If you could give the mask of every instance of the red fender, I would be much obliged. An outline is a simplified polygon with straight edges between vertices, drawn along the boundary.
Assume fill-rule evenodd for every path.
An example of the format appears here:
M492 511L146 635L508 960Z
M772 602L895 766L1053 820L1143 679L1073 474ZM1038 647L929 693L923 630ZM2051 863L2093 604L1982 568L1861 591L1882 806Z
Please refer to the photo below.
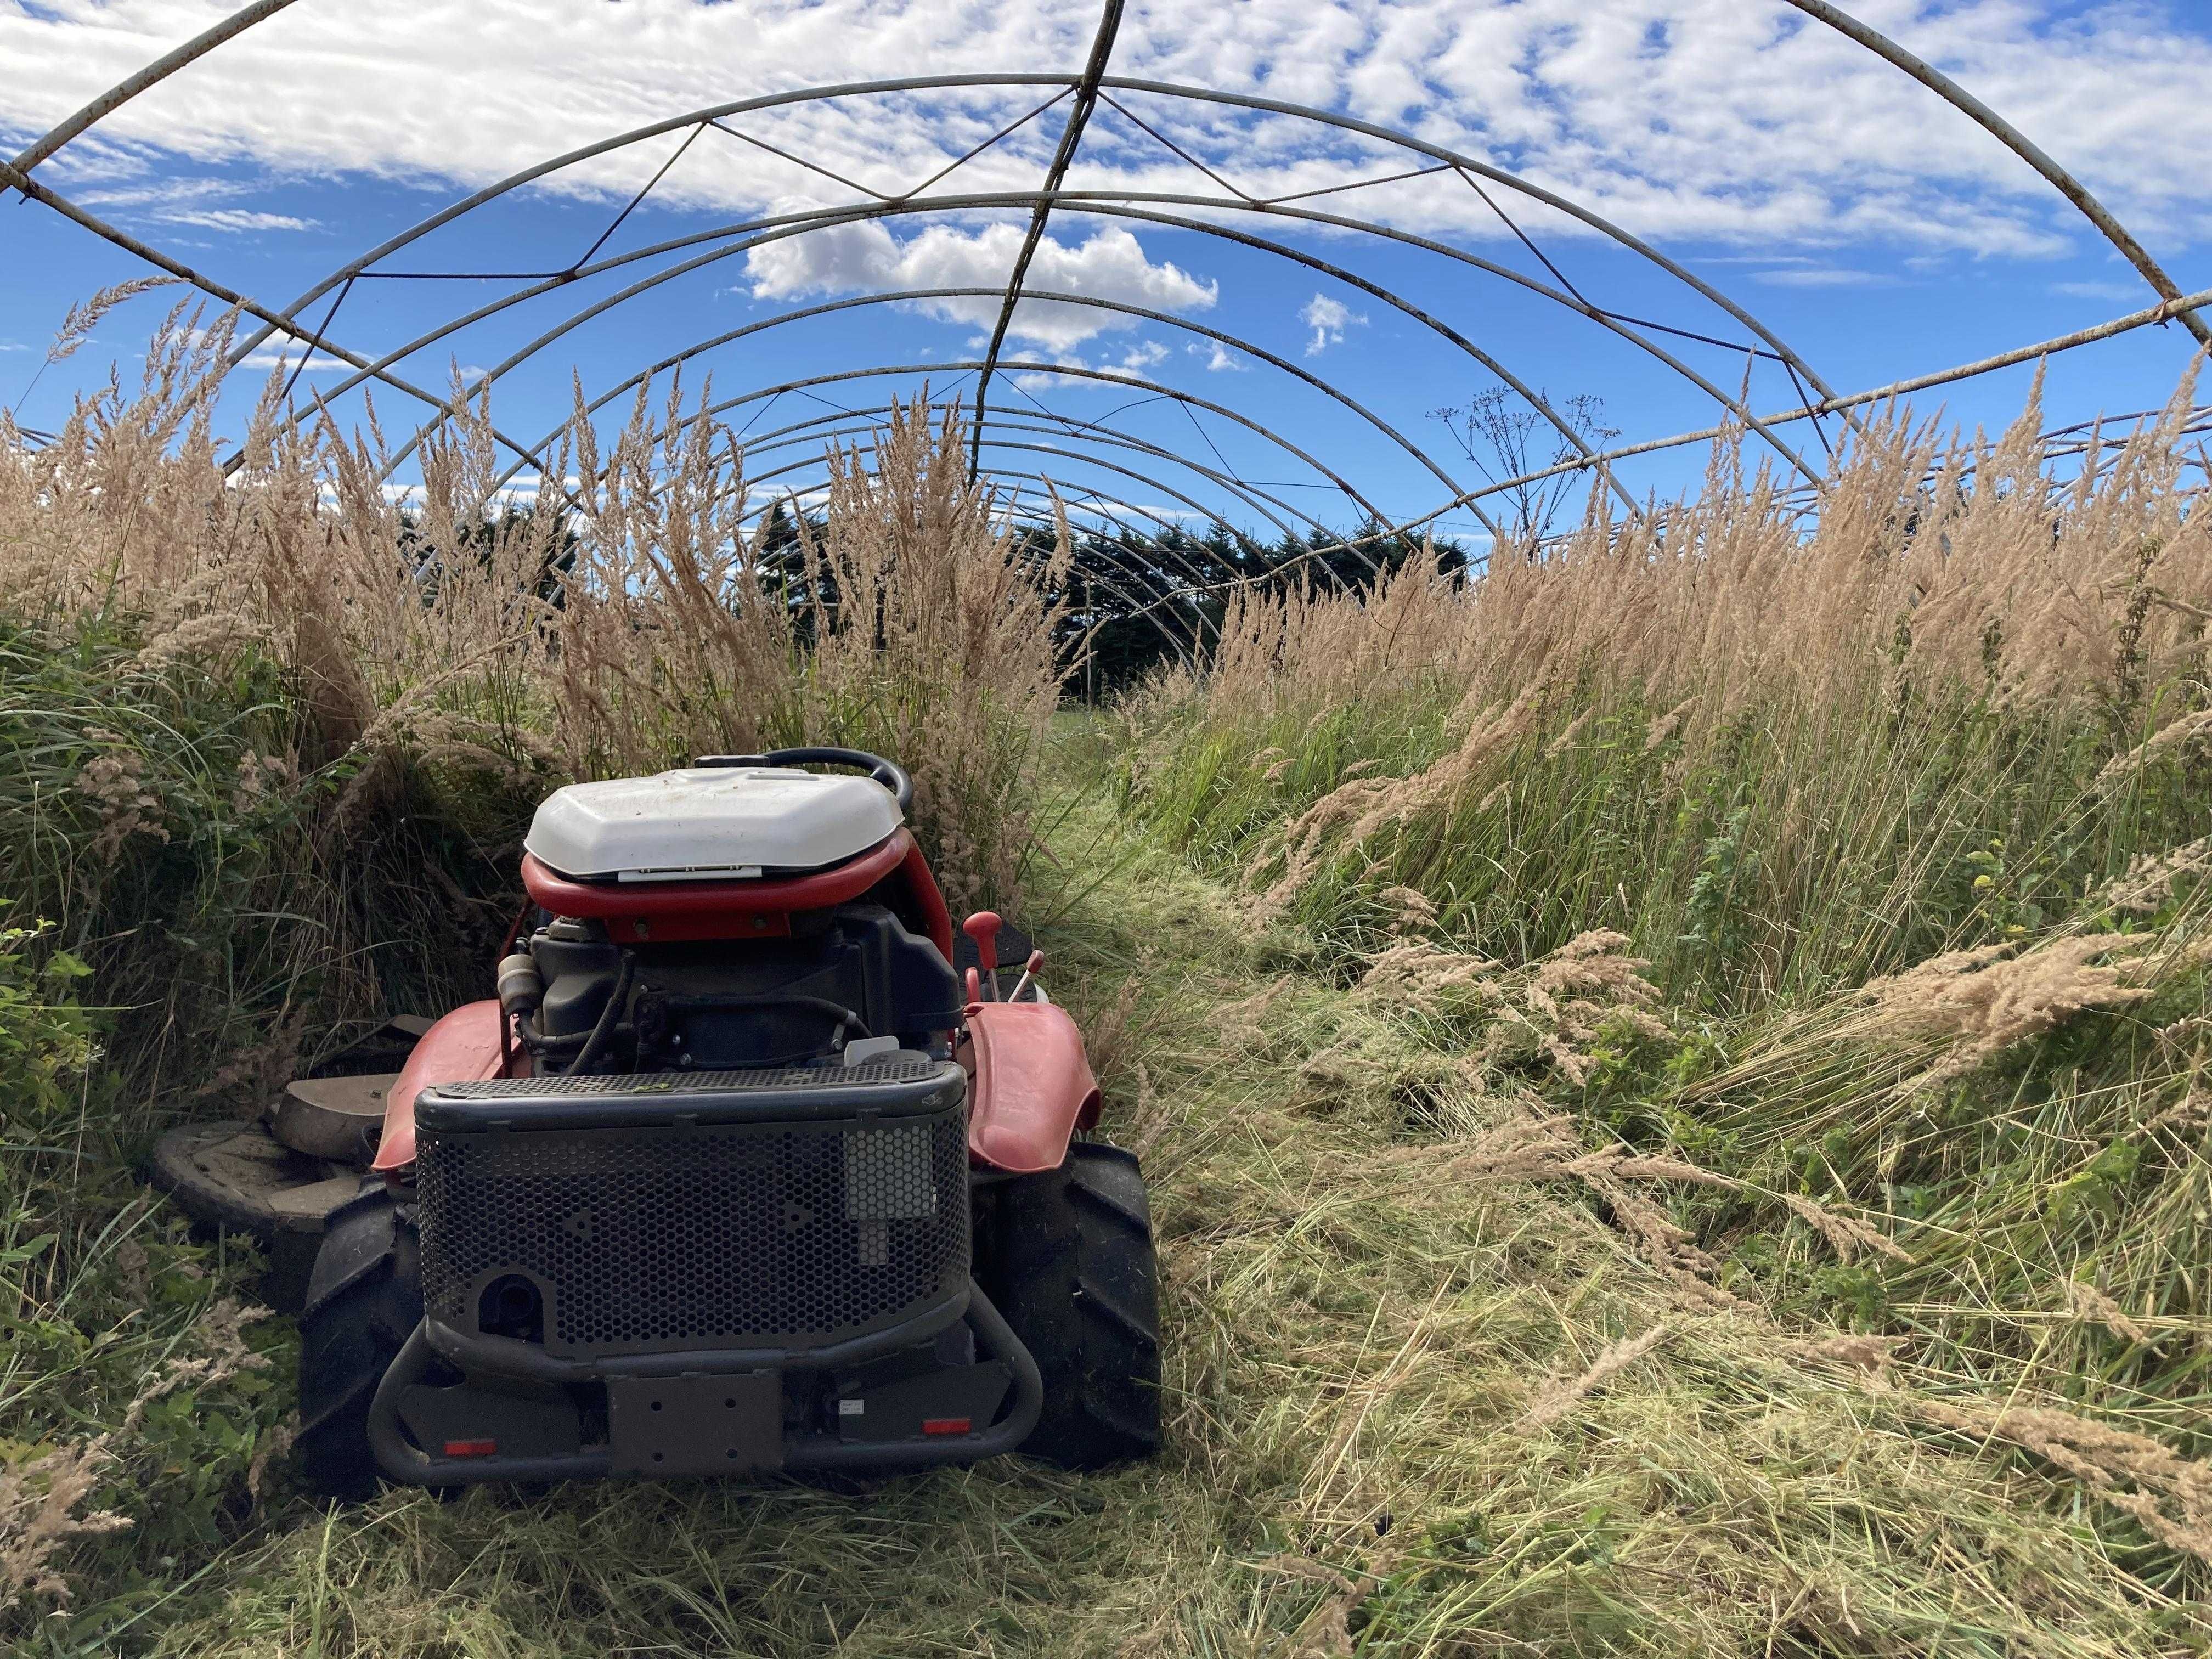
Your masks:
M485 1080L506 1075L529 1075L529 1055L517 1048L510 1055L502 1048L501 1007L495 999L462 1006L440 1018L416 1044L387 1097L381 1138L373 1169L389 1174L413 1164L416 1153L415 1102L421 1090L432 1084Z
M1069 1015L1055 1004L1027 1002L972 1004L965 1012L972 1078L969 1127L971 1157L984 1164L1012 1173L1036 1173L1054 1169L1064 1161L1073 1132L1095 1125L1100 1111L1100 1091L1086 1057L1080 1032Z
M1073 1132L1097 1123L1101 1096L1074 1021L1057 1005L1024 1002L971 1005L966 1014L969 1062L974 1077L969 1112L970 1155L988 1165L1014 1173L1042 1172L1062 1163ZM373 1168L388 1173L404 1169L415 1160L415 1097L428 1085L528 1074L528 1055L502 1052L500 1005L488 999L455 1010L439 1020L415 1047L387 1098L382 1135Z

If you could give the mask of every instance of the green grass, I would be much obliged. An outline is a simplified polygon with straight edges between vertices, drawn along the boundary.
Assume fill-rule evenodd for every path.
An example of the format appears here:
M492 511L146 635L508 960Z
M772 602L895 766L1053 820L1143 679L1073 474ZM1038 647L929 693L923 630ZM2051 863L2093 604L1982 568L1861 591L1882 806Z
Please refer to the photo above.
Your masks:
M291 1337L281 1320L247 1328L272 1364L166 1396L85 1506L127 1515L128 1529L69 1543L70 1617L33 1595L0 1618L22 1652L390 1656L1094 1654L1857 1653L2126 1655L2203 1650L2203 1569L2045 1460L1928 1421L1917 1400L1998 1403L2063 1368L1958 1363L1969 1342L1904 1355L1884 1387L1817 1346L1854 1315L1812 1285L1835 1261L1754 1205L1676 1202L1727 1261L1735 1307L1686 1298L1578 1183L1438 1179L1449 1158L1536 1103L1577 1114L1584 1136L1661 1135L1739 1047L1735 1032L1621 1052L1582 1090L1511 1060L1470 1068L1481 1017L1431 1017L1344 990L1354 928L1254 927L1247 899L1114 805L1104 729L1075 721L1061 731L1029 903L1058 992L1091 1030L1109 1101L1104 1132L1145 1152L1165 1270L1169 1448L1158 1465L1079 1479L1020 1462L855 1484L595 1486L437 1498L397 1490L363 1509L325 1510L289 1485L280 1461L252 1497L247 1473L286 1409ZM0 1419L6 1461L122 1425L147 1373L209 1347L207 1310L246 1285L252 1262L190 1239L124 1172L134 1109L78 1067L87 1019L25 941L0 1016L9 1042L46 1056L38 1136L83 1154L51 1167L9 1160L8 1200L60 1242L13 1261L16 1336ZM2056 1171L2125 1114L2094 1088L2022 1115L2019 1141ZM1666 1327L1654 1349L1540 1428L1524 1419L1547 1378L1578 1376L1609 1344ZM2148 1237L2180 1200L2121 1182L2106 1224ZM1902 1278L1872 1323L1910 1329ZM1729 1155L1768 1172L1757 1146Z
M1948 949L2035 930L2063 917L2137 853L2160 851L2202 835L2212 788L2185 753L2153 763L2115 789L2099 787L2099 773L2118 751L2185 712L2185 700L2136 713L2119 734L2100 711L1886 685L1869 672L1856 704L1808 708L1786 695L1751 699L1692 734L1650 742L1655 722L1672 707L1592 672L1546 693L1528 730L1449 800L1354 845L1337 846L1291 901L1291 917L1356 957L1381 933L1380 890L1402 884L1435 902L1441 934L1488 955L1527 961L1590 927L1631 933L1675 1002L1725 1014L1856 984ZM1263 889L1280 868L1282 826L1354 776L1411 778L1455 748L1464 725L1449 688L1247 714L1188 701L1157 715L1133 734L1119 764L1130 810L1203 869Z

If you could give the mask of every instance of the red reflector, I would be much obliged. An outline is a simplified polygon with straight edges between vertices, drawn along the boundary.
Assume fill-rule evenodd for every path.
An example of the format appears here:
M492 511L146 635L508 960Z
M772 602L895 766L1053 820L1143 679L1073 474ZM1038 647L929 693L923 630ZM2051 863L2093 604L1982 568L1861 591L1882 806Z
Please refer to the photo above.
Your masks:
M967 1417L951 1418L925 1419L921 1424L924 1435L963 1435L971 1432L971 1419Z
M464 1457L494 1455L497 1450L496 1440L489 1438L449 1440L444 1443L443 1454L449 1457Z

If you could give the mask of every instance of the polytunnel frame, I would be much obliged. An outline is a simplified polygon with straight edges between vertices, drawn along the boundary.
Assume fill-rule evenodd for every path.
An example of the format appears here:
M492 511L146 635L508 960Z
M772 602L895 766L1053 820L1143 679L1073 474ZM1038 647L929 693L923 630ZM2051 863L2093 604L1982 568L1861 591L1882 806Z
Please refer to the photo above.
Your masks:
M1079 88L1082 77L1037 73L1010 75L974 74L891 78L761 94L648 123L527 167L437 211L331 272L301 295L232 350L234 367L278 331L296 333L297 315L325 295L356 279L428 279L423 273L375 273L369 268L446 225L528 184L568 167L686 127L699 130L732 115L846 98L920 91L996 89L1026 86ZM1275 213L1407 240L1518 283L1625 334L1617 316L1492 263L1371 221L1286 209L1282 198L1213 198L1174 193L1060 191L1056 187L1039 191L994 192L974 198L921 198L914 193L879 199L874 206L842 204L692 234L592 265L583 259L566 270L540 273L467 273L534 281L535 284L466 314L460 322L470 323L608 268L692 244L764 228L805 228L910 212L944 213L1003 207L1048 210L1060 198L1100 202L1152 199L1224 210ZM1834 394L1807 362L1740 304L1631 232L1580 204L1486 162L1402 132L1334 112L1255 96L1159 82L1106 77L1105 87L1310 121L1429 155L1452 169L1479 175L1571 216L1650 263L1749 329L1793 372L1826 396ZM1003 129L915 188L925 190L1048 108L1054 99ZM1699 380L1692 383L1756 429L1758 418L1729 394ZM611 297L585 313L592 316L656 284L648 282ZM449 326L419 338L384 360L394 362L452 331ZM1540 401L1531 400L1540 414L1571 443L1577 436ZM659 275L665 281L737 250L727 250ZM1419 313L1376 284L1361 283L1369 291ZM1212 234L1220 228L1194 220L1180 227ZM1341 190L1395 180L1354 180ZM450 416L453 408L441 398L430 400ZM624 218L643 196L641 191L623 210ZM1006 293L1030 298L1011 283Z
M1314 533L1315 545L1305 558L1329 550L1340 540L1326 523L1247 481L1239 481L1095 420L1079 422L1039 405L1035 412L1008 404L990 404L994 431L1048 436L1079 435L1111 447L1152 455L1199 472L1238 497L1290 538L1292 526L1268 509L1272 507L1304 520ZM1154 560L1176 566L1186 580L1177 592L1195 599L1240 584L1208 580L1166 538L1184 529L1174 518L1144 505L1113 497L1061 474L1030 475L976 466L977 476L1002 477L1043 486L1057 498L1066 496L1081 502L1081 508L1127 532L1136 528L1102 501L1150 519L1156 527L1148 544ZM878 434L900 407L896 401L859 409L833 408L762 434L745 444L748 459L806 443L831 443ZM1238 546L1237 557L1263 552L1241 527L1216 510L1181 494L1149 472L1099 461L1183 503L1196 518L1210 522ZM1095 458L1076 452L1014 444L994 434L989 444L1058 454L1089 465ZM748 507L735 521L742 526L789 500L787 495ZM817 462L811 460L763 473L748 472L748 483L765 482ZM1101 538L1091 550L1121 554L1136 551ZM821 428L846 419L860 421L860 426L825 432ZM1133 604L1130 614L1152 619L1151 607ZM1186 642L1167 636L1178 654L1188 654ZM1018 495L1005 503L1010 512L1023 511ZM1296 561L1272 568L1278 575Z
M1032 410L1006 404L991 404L988 410L998 417L994 428L1081 439L1112 448L1131 450L1190 469L1227 489L1288 537L1292 527L1270 508L1301 520L1317 534L1333 536L1332 529L1315 516L1247 480L1237 479L1098 420L1080 421L1059 415L1040 403ZM894 402L854 410L836 407L744 441L744 453L749 458L774 453L794 444L865 434L871 427L842 434L820 433L819 428L840 420L863 419L880 426L902 406ZM1260 550L1232 522L1213 509L1200 507L1194 509L1250 551ZM968 371L956 379L953 386L968 377Z
M1107 72L1121 14L1121 0L1108 0L1081 74L972 74L878 80L765 94L653 123L538 163L443 209L333 273L284 308L274 311L112 226L31 176L39 166L132 99L238 35L289 9L295 0L256 0L115 85L0 166L0 182L256 320L261 328L230 354L232 368L275 334L346 363L357 371L347 387L370 379L406 393L435 411L415 438L462 414L465 399L442 398L395 373L392 365L422 345L372 360L331 340L330 327L355 281L407 275L369 269L391 253L513 190L566 167L688 126L692 131L574 267L547 275L553 287L677 246L668 243L587 269L591 258L708 125L878 198L874 208L848 204L790 217L787 234L906 212L943 213L1027 208L1031 224L1004 290L987 289L1002 301L988 354L978 365L969 465L977 467L993 409L987 398L1014 313L1021 301L1047 298L1024 288L1027 268L1054 210L1116 214L1218 235L1322 268L1311 255L1209 222L1144 211L1131 204L1156 200L1220 212L1256 212L1332 224L1422 246L1544 292L1544 285L1462 250L1370 221L1290 208L1289 202L1449 171L1462 179L1567 291L1549 294L1689 374L1662 350L1630 332L1626 324L1727 345L1687 330L1618 317L1590 304L1477 180L1481 179L1565 214L1657 266L1737 321L1769 349L1741 348L1780 362L1807 393L1799 407L1765 417L1692 374L1689 378L1719 402L1735 424L1765 437L1808 478L1818 479L1802 459L1766 429L1782 424L1835 414L1856 425L1852 411L1911 389L1948 383L2139 327L2179 319L2199 342L2212 345L2212 329L2201 314L2212 292L2186 295L2112 212L2070 173L1966 89L1893 39L1824 0L1784 0L1797 11L1881 58L1926 87L2006 146L2082 213L2159 295L2160 305L2094 329L1869 392L1840 397L1753 314L1635 235L1576 202L1480 161L1401 131L1340 113L1225 90L1110 76ZM889 197L720 122L747 112L847 97L942 90L1009 89L1020 87L1058 88L1051 98L957 157L903 196ZM1180 100L1317 124L1432 159L1433 167L1270 198L1249 197L1121 104L1115 93ZM1468 507L1491 526L1480 500L1533 479L1593 470L1617 492L1613 461L1717 435L1729 426L1595 451L1540 398L1472 343L1376 283L1332 265L1330 272L1446 334L1476 356L1577 452L1550 467L1463 491L1430 513L1381 526L1339 546L1364 545L1409 533L1459 507ZM1139 192L1070 192L1060 188L1096 107L1103 102L1170 153L1228 191L1233 199ZM1063 101L1072 106L1040 191L994 193L989 199L921 197L924 191ZM588 319L705 261L684 263L586 312L533 344L518 362ZM494 426L494 439L544 475L544 441L527 447ZM320 327L302 326L299 313L334 289L339 291ZM543 286L520 290L493 307L503 310L545 291ZM740 235L769 222L709 232L691 240ZM664 362L623 384L645 385L671 363ZM1154 319L1178 327L1194 327L1185 319L1153 313ZM481 319L482 307L432 337ZM864 302L882 303L912 295L860 295ZM1024 371L1068 373L1023 362ZM679 360L727 342L691 347ZM1189 407L1172 387L1156 391ZM1423 456L1431 472L1449 478Z

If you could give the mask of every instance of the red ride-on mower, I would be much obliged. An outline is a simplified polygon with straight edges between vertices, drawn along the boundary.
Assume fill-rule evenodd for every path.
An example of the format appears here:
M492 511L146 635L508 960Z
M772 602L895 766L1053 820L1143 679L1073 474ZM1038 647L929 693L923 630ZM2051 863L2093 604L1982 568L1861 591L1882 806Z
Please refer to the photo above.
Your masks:
M902 821L912 784L895 763L854 750L805 749L707 759L687 770L562 788L540 805L525 846L529 912L497 973L498 998L459 1008L431 1025L387 1087L371 1181L325 1220L301 1316L300 1454L309 1480L332 1495L364 1495L381 1475L440 1488L479 1481L921 1467L1023 1449L1069 1466L1096 1467L1153 1453L1159 1421L1155 1268L1146 1198L1134 1156L1087 1138L1100 1104L1079 1030L1036 981L1037 953L1001 994L998 916L976 915L963 928L975 964L957 974L956 935L936 882Z

